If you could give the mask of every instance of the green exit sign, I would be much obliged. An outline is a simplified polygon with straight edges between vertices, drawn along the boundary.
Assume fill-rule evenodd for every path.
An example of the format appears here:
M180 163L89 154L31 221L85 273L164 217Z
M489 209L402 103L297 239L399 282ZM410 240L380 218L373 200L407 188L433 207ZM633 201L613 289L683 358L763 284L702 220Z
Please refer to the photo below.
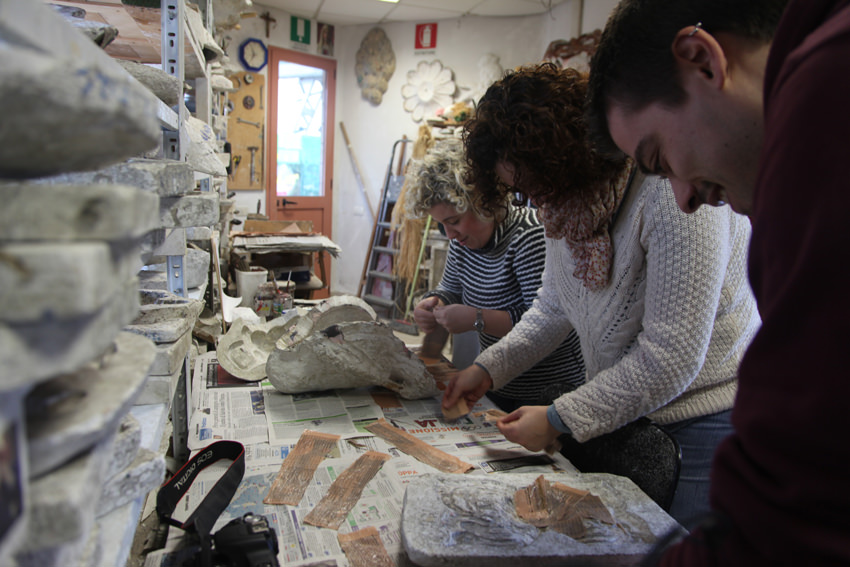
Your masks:
M293 16L291 16L291 32L290 36L291 41L309 45L311 42L311 29L310 20Z

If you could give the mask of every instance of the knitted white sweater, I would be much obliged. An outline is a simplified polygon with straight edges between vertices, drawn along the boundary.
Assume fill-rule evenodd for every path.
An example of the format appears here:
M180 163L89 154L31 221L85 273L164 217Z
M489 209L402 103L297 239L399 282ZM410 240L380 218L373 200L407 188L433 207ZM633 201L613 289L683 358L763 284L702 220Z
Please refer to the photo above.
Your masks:
M612 231L614 255L608 286L599 291L590 291L573 274L575 263L565 241L546 239L547 254L542 286L533 305L508 335L476 358L492 376L495 388L501 387L556 347L573 327L579 335L587 371L587 383L554 401L557 412L579 442L614 430L646 414L659 423L669 423L726 410L732 407L737 387L736 373L739 362L760 323L746 275L746 257L750 232L749 220L728 208L701 207L696 214L686 215L678 208L668 181L651 175L641 182L638 176L627 193Z

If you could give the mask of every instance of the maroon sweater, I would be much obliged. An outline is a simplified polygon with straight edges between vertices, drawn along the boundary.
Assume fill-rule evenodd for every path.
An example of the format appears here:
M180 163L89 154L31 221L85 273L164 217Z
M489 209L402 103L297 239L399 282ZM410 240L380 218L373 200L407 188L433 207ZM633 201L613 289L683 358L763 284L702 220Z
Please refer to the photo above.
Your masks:
M706 533L698 530L664 556L663 565L689 566L716 565L725 567L773 565L814 566L850 565L850 0L791 0L772 44L765 77L765 136L755 197L748 273L764 324L740 364L739 390L732 416L735 433L722 443L716 453L712 473L712 506L729 520L732 531L710 546L703 538Z

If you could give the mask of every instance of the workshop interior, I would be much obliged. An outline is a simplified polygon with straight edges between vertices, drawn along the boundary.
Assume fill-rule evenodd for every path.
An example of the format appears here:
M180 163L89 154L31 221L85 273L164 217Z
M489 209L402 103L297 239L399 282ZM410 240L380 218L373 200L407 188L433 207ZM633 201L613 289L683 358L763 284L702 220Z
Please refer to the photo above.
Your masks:
M492 322L479 307L464 332L425 333L414 313L455 269L452 226L428 215L410 215L411 168L445 140L461 141L487 88L513 68L540 63L586 71L615 0L0 0L1 99L5 104L0 155L0 356L4 369L0 385L0 564L18 567L313 566L425 566L639 564L643 557L685 528L668 513L683 457L676 440L648 420L636 421L628 432L569 448L558 443L535 451L506 438L497 424L508 414L486 396L448 409L441 402L459 373L474 366ZM534 209L518 192L511 208Z

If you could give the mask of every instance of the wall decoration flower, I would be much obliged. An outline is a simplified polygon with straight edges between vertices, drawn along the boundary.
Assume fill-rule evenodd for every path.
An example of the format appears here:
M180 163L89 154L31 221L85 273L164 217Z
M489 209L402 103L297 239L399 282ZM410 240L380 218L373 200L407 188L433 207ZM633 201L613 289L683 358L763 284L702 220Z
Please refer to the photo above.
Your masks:
M404 108L407 112L411 112L414 121L419 122L424 118L435 115L436 111L452 104L457 87L454 81L452 70L444 67L438 59L430 63L423 61L418 64L416 69L407 72L407 82L402 88L402 94L404 98Z

